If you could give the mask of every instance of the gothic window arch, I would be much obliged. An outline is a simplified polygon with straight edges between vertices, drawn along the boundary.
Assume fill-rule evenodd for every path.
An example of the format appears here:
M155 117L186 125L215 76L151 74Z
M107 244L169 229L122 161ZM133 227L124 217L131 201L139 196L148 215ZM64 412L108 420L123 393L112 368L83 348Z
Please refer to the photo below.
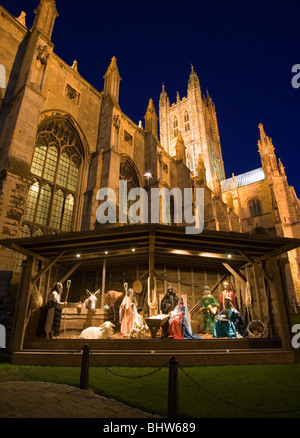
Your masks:
M136 170L134 165L128 157L122 157L120 165L120 172L119 179L123 181L127 181L127 195L130 190L136 188L140 187L140 183L137 170ZM128 224L130 221L130 217L128 217L128 213L130 206L130 204L127 197L123 199L123 203L119 203L119 208L123 214L127 216Z
M178 135L178 120L176 116L173 119L173 136L175 139Z
M256 198L252 198L248 203L248 205L250 212L251 217L254 217L262 214L261 202L260 199Z
M185 110L184 115L184 128L186 132L190 130L190 119L189 114L187 110Z
M51 234L62 231L66 232L74 230L74 218L79 191L80 178L84 160L84 154L81 142L73 126L65 118L55 118L43 122L38 129L36 144L31 166L31 172L34 178L34 183L30 186L27 202L27 207L25 212L24 223L31 227L31 235Z

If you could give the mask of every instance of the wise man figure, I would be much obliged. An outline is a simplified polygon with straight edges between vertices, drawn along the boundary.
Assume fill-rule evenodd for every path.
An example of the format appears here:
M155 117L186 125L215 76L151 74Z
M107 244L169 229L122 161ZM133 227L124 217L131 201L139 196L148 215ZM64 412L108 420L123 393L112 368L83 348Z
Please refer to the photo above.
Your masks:
M220 298L220 308L221 312L224 308L225 310L225 300L226 298L230 298L233 306L236 307L236 297L230 282L228 281L224 281L223 284L223 289Z
M215 324L217 316L217 312L219 305L219 304L216 299L212 294L209 287L205 286L203 289L203 294L202 298L200 302L200 310L203 314L204 330L204 332L211 332Z

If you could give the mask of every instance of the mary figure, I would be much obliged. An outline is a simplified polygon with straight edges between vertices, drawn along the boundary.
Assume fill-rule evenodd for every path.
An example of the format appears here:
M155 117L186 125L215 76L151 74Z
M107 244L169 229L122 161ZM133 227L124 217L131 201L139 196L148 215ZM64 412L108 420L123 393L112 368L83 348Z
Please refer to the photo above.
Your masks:
M168 337L176 339L201 339L201 337L196 336L193 332L191 327L190 318L187 306L183 298L184 297L180 297L179 302L174 311L170 313L170 318L168 328Z

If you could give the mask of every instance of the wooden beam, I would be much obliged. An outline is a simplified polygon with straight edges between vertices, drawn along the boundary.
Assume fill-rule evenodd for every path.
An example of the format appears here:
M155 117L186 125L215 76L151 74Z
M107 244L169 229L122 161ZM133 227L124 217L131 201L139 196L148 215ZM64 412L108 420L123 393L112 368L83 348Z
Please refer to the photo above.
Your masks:
M239 273L239 274L228 264L227 263L223 263L223 265L228 271L232 273L236 279L242 283L242 284L247 283L247 279L245 278L243 274Z
M57 257L53 259L48 261L40 271L34 276L32 280L32 284L35 284L42 276L45 273L60 259L65 252L66 251L62 251Z
M81 262L78 263L71 268L59 281L61 283L63 283L71 276L74 271L78 269L78 268L81 264Z
M33 257L44 262L49 260L47 258L43 257L38 254L31 251L20 246L13 242L8 248L12 250L20 253L26 256Z
M257 266L257 267L260 272L267 280L272 282L273 280L271 275L266 273L265 271L260 264L256 261L250 256L243 251L239 251L251 264Z

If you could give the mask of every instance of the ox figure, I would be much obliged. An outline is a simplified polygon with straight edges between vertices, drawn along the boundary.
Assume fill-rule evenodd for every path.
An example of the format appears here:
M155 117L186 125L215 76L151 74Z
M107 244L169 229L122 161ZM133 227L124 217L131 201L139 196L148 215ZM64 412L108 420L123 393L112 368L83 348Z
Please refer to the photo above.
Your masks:
M115 305L122 297L123 299L123 293L112 290L108 292L105 297L106 301L106 305L107 306L103 307L107 309L112 308L114 313L114 321L116 320Z
M89 296L85 301L84 304L85 309L92 310L90 311L95 311L97 299L97 295L100 293L100 289L99 288L96 292L92 293L88 290L86 290L86 291Z

